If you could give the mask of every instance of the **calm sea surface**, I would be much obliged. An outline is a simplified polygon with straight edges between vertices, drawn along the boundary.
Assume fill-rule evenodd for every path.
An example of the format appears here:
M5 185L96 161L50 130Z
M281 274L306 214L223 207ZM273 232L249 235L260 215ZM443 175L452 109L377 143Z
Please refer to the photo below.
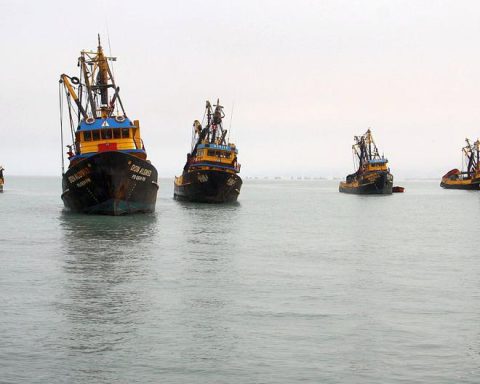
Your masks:
M436 182L405 182L406 193L389 196L354 196L337 193L337 181L245 181L238 205L220 206L178 203L172 199L172 180L162 180L156 214L121 217L89 216L65 213L60 198L59 178L7 178L6 191L0 195L0 383L441 383L480 383L480 253L478 248L480 220L480 193L442 190Z

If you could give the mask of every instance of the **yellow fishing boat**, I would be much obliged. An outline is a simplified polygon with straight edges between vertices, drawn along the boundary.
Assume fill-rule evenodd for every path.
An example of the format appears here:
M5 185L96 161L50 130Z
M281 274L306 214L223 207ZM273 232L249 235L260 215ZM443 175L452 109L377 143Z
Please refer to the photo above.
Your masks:
M192 148L189 154L181 176L175 178L174 185L174 199L196 202L217 203L233 202L237 200L242 184L242 180L238 174L240 170L240 165L237 160L238 150L234 144L227 141L227 130L223 128L223 108L217 99L214 111L209 101L206 102L206 124L204 128L198 120L193 121Z
M354 137L356 143L352 146L355 157L358 161L358 167L356 172L347 176L345 181L340 182L339 191L344 193L359 194L391 194L393 185L393 176L390 172L388 161L384 156L380 156L378 149L373 139L370 129L363 135Z
M469 139L466 139L467 145L461 149L464 156L464 162L466 165L466 171L461 171L457 169L453 169L445 174L442 178L440 186L446 189L480 190L480 166L479 162L480 146L480 141L478 140L471 144Z
M4 170L3 166L0 165L0 192L3 192L4 182L4 176L3 172Z

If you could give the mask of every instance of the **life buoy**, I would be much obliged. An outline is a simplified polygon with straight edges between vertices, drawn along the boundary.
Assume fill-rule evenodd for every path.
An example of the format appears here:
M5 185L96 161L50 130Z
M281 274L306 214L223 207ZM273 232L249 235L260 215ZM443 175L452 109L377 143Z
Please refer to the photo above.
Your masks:
M72 77L70 78L72 83L73 84L77 85L81 82L80 81L77 77Z
M115 118L115 122L116 121L120 123L124 122L126 120L125 116L116 116Z
M89 117L84 121L88 124L93 124L95 122L95 118L91 117Z

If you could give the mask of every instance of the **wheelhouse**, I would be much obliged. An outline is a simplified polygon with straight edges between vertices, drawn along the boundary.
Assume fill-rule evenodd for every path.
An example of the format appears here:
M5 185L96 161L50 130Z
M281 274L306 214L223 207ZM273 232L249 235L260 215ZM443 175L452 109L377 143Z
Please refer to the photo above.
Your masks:
M218 167L232 170L233 171L239 172L240 166L237 161L237 157L238 151L234 144L224 145L207 143L198 144L195 155L191 160L191 166L201 166Z
M124 151L146 160L146 154L140 134L139 120L132 121L126 118L119 119L113 118L82 120L75 134L75 155L71 156L69 160L74 160L77 158L87 157L98 152L113 151Z
M381 159L370 159L365 165L366 170L369 171L387 171L388 169L388 160L384 158L379 158Z
M195 160L200 161L209 161L220 162L231 163L238 153L238 150L234 146L226 145L221 145L205 143L198 145Z

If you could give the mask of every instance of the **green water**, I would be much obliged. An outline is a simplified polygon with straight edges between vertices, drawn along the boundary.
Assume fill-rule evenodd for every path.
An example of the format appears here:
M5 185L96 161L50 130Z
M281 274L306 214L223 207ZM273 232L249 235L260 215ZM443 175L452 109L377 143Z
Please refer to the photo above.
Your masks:
M480 219L480 193L443 190L433 182L405 182L406 193L390 196L354 196L337 193L337 181L245 181L238 204L225 206L185 204L172 200L173 180L161 180L156 214L121 217L86 216L64 213L60 196L59 178L8 178L4 193L0 195L0 383L443 383L480 383L480 259L476 244Z

